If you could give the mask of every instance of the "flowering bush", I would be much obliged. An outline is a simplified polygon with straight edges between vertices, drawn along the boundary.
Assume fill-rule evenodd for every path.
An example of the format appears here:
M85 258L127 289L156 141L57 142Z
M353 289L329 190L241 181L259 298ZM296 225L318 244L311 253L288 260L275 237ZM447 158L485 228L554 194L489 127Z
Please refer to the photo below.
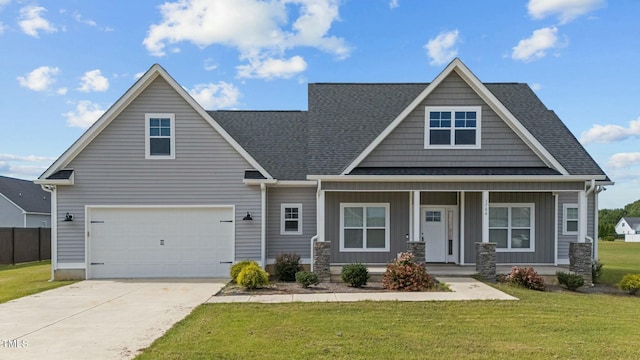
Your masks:
M505 281L511 284L521 286L529 289L541 291L545 290L544 278L535 271L533 267L523 268L513 267L510 273L505 277Z
M387 289L409 291L419 291L425 289L429 289L434 287L435 283L433 279L427 272L423 264L415 261L415 256L411 253L406 252L400 254L395 261L387 265L382 281L383 287Z
M618 285L619 289L627 291L630 295L634 295L640 288L640 274L626 274Z

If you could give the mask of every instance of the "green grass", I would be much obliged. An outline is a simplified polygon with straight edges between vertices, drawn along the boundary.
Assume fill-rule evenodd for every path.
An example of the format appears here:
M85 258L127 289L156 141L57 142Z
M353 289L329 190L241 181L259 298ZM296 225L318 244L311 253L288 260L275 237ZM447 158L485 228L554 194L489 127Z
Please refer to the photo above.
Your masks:
M2 303L18 298L73 283L73 281L59 281L51 282L47 281L51 278L51 265L50 261L37 262L14 265L4 265L0 266L0 303Z
M623 276L629 273L640 273L640 243L627 243L619 241L612 242L600 241L598 244L599 248L598 250L599 260L604 264L600 282L613 285L619 283Z
M252 304L204 304L150 346L138 359L417 359L603 359L640 358L640 334L637 330L638 297L591 294L540 292L499 285L500 289L522 299L514 301L426 302L420 303L398 302Z

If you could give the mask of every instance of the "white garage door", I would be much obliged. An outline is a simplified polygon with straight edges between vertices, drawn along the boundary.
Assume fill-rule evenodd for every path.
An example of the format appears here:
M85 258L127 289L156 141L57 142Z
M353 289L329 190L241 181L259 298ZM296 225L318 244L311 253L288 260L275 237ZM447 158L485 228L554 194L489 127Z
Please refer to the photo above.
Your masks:
M233 207L193 207L157 208L90 208L88 214L89 278L142 278L165 277L228 277L230 264L233 260L234 250Z

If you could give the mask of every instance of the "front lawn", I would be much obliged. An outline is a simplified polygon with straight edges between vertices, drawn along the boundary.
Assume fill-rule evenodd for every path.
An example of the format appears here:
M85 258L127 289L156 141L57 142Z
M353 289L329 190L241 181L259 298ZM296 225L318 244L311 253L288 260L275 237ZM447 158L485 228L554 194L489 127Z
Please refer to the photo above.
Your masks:
M600 282L613 285L619 283L623 276L628 273L640 273L640 243L629 243L618 241L613 242L601 241L598 244L599 248L598 253L600 261L604 263L603 272L600 279Z
M51 275L51 261L43 261L14 265L0 265L0 303L2 303L18 298L73 283L73 281L61 281L49 282Z
M516 301L425 302L420 303L398 302L320 303L258 304L206 304L196 308L192 314L177 324L147 349L138 359L191 359L196 358L237 359L320 359L324 358L353 359L423 359L427 358L480 359L563 359L640 358L640 333L637 329L638 308L640 301L639 297L553 292L540 292L500 285L496 287L521 299Z

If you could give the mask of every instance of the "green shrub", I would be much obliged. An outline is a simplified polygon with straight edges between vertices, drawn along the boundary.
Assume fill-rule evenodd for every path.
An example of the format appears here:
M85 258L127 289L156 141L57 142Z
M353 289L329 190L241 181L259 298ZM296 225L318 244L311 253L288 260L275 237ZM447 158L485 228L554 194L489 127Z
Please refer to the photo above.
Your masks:
M277 256L275 262L275 274L278 280L283 281L296 281L296 273L304 269L302 267L300 264L300 255L293 253L284 253Z
M640 288L640 274L626 274L618 285L619 289L627 291L630 295L635 295Z
M607 235L600 238L604 241L611 241L611 242L616 240L616 236L614 235Z
M237 277L237 283L242 286L248 289L255 289L269 284L269 274L261 268L261 267L254 263L246 266L242 269Z
M245 267L252 264L258 266L258 265L255 261L249 260L243 260L231 266L230 271L230 275L233 281L236 282L239 274L244 268Z
M603 263L602 263L598 260L594 260L592 263L592 282L595 284L599 283L599 279L602 274L602 269L604 265Z
M427 272L423 264L416 262L413 253L402 253L391 263L387 264L386 270L382 279L383 287L387 289L409 291L419 291L428 288L433 288L435 284L434 280Z
M366 266L362 264L358 263L344 265L341 272L341 279L346 283L353 287L359 288L367 284L369 277L368 270Z
M582 275L577 274L573 272L562 272L558 271L560 272L556 272L556 275L560 284L566 286L567 289L574 291L580 287L584 286L584 279Z
M527 268L523 268L513 267L510 273L505 277L505 281L513 285L521 286L529 289L541 291L545 290L544 278L537 274L533 267Z
M306 271L300 271L295 274L295 276L296 282L300 284L303 288L307 288L312 285L317 285L319 282L317 275L315 273Z

